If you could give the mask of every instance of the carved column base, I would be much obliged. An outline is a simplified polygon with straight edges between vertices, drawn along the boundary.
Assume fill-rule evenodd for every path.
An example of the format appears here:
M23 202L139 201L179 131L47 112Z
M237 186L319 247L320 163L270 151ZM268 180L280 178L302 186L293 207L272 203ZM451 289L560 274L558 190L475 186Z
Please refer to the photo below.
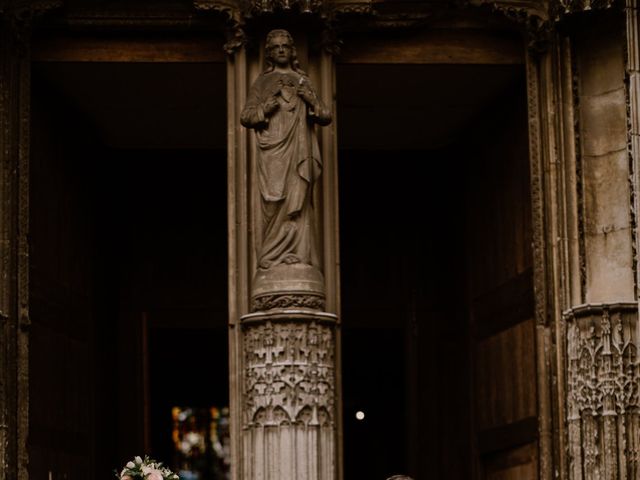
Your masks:
M245 479L284 480L331 480L335 479L334 432L332 427L303 427L296 425L286 425L279 427L267 427L244 430L244 446L245 452L252 452L250 456L245 456L243 468Z
M265 313L254 313L242 317L244 360L243 423L243 479L280 480L334 480L336 475L335 368L334 360L336 317L327 313L296 310L278 310Z
M640 478L639 460L640 442L639 375L637 350L638 306L635 302L618 304L579 306L565 313L567 325L568 407L569 453L571 462L570 469L570 478L574 480L616 480Z

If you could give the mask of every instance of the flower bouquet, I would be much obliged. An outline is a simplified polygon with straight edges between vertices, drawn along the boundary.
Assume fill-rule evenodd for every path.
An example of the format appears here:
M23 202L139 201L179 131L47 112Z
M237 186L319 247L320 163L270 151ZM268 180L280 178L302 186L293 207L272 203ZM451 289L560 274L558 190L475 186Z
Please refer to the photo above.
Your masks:
M169 469L165 467L161 463L146 456L142 459L140 456L136 456L132 461L127 462L127 463L120 473L116 472L116 477L120 480L134 480L138 479L151 480L179 480L178 475L174 473Z

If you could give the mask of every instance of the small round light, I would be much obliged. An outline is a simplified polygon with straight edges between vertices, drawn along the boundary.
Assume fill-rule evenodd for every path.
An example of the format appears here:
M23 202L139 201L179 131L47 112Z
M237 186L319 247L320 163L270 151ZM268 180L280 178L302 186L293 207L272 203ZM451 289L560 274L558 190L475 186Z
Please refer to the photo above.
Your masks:
M362 411L357 411L355 415L356 419L360 421L364 420L365 416L365 413Z

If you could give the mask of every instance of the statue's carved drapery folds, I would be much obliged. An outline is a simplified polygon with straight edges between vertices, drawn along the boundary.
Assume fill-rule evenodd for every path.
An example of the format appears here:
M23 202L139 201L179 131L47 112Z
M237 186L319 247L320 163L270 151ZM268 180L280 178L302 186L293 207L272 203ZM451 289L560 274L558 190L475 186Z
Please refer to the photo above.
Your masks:
M257 203L254 207L258 219L256 237L257 272L253 284L253 299L267 294L298 295L303 296L307 293L322 297L323 286L314 215L313 189L322 172L322 162L314 125L328 125L331 121L331 113L320 100L308 76L299 68L291 35L284 30L273 30L267 37L266 55L268 67L257 79L250 90L247 101L241 115L241 124L255 131Z

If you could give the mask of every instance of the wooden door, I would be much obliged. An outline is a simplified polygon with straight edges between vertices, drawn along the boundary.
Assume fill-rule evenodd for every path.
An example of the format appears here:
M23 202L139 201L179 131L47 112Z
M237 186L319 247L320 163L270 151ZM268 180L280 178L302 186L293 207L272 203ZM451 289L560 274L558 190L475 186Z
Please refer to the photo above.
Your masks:
M468 286L471 333L470 354L473 380L471 384L474 434L471 440L479 478L491 480L537 479L537 439L536 364L532 254L532 237L524 79L512 92L504 93L514 100L487 114L485 126L477 131L472 140L469 153L475 156L468 179Z

